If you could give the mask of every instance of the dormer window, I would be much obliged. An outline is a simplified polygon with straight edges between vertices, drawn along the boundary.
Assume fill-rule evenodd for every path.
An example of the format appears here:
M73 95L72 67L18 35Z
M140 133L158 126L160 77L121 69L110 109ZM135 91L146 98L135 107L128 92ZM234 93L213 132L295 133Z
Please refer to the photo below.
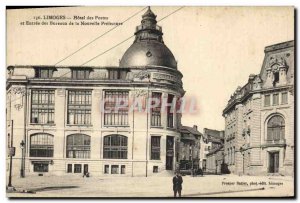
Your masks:
M275 87L276 83L280 82L279 81L279 72L274 72L274 79L273 84Z
M115 68L113 69L109 69L108 72L108 78L111 80L115 80L119 79L121 80L125 80L127 75L128 71L127 69L123 69Z
M54 68L41 67L39 68L35 68L35 77L38 78L52 78L53 76Z
M86 69L79 69L75 68L77 69L72 69L72 79L89 79L89 75L91 70L89 69L84 68Z

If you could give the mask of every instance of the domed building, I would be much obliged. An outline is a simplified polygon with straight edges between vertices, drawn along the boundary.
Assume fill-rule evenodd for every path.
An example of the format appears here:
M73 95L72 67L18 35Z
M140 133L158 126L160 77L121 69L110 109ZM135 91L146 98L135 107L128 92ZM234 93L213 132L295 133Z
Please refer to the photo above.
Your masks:
M155 66L169 68L177 69L177 63L172 53L164 43L162 37L163 35L161 27L157 25L156 16L149 8L147 12L142 16L143 20L141 21L141 25L136 27L135 37L135 41L127 50L123 56L120 62L120 67L138 67Z
M168 170L173 171L178 165L178 149L180 138L181 114L176 112L176 108L170 108L185 94L181 83L182 75L177 68L177 63L173 54L164 43L162 28L157 25L156 16L149 8L142 17L141 25L136 27L134 43L126 50L120 61L119 67L110 67L42 66L38 65L8 66L7 71L7 147L9 155L13 155L13 175L19 175L23 177L29 175L43 176L52 175L79 175L88 174L92 176L148 176ZM117 105L122 98L121 108L116 111L111 109ZM152 97L160 101L157 105L151 105ZM140 108L131 108L136 101ZM164 111L164 100L168 105Z

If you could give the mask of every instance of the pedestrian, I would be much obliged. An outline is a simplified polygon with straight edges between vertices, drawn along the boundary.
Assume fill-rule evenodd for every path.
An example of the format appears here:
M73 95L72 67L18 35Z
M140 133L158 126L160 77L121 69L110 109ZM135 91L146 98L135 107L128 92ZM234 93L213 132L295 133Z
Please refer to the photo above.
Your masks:
M178 192L179 197L181 197L182 185L183 181L182 177L178 171L177 171L174 177L173 178L173 185L174 197L178 196L177 195Z

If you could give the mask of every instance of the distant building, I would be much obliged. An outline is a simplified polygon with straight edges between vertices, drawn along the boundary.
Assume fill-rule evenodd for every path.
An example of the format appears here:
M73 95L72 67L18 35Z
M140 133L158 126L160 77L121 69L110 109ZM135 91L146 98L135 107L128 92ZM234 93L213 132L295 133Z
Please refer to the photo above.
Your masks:
M215 173L220 174L222 165L224 162L224 131L221 131L204 128L203 135L205 138L206 143L211 145L206 156L206 168L205 172L211 173Z
M264 61L260 73L256 75L251 74L247 83L242 87L238 87L231 97L226 107L223 112L225 119L225 144L224 148L225 156L225 161L228 165L231 173L238 174L261 175L272 174L293 175L294 171L294 82L295 78L294 65L294 41L289 41L266 47Z
M184 170L197 169L199 168L200 142L200 138L201 140L202 135L198 130L196 125L192 126L194 127L182 126L180 129L181 136L180 140L180 144L178 152L179 152L179 166L180 170Z
M207 138L203 133L203 136L201 136L200 141L200 152L199 157L200 161L199 165L201 169L205 172L207 167L207 155L212 146L212 143L210 142L208 142Z

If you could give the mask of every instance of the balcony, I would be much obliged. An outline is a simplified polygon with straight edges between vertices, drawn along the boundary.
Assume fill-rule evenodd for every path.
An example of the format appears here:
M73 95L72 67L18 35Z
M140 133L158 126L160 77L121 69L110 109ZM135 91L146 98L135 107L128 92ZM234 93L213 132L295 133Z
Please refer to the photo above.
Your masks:
M261 146L266 147L282 147L286 146L286 141L285 139L281 139L279 140L265 140L265 143Z

